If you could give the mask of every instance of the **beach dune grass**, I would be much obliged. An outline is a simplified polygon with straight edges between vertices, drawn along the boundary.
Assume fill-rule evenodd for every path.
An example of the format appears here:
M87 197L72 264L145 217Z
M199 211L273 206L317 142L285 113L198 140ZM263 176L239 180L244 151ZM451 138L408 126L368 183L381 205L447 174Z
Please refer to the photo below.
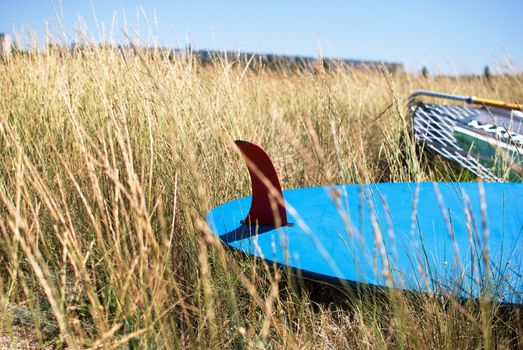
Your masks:
M134 47L118 49L88 44L71 55L52 49L45 52L15 53L0 66L0 333L8 337L16 327L25 327L40 346L152 348L404 348L462 348L519 347L523 340L519 310L481 301L468 302L431 295L406 295L395 290L380 296L344 293L342 298L317 297L319 287L304 288L285 272L225 250L210 232L203 218L212 207L250 193L249 177L232 140L243 139L263 145L274 161L285 189L342 183L476 180L472 175L436 157L420 157L410 137L410 117L405 103L409 93L419 88L523 102L523 76L517 75L482 77L426 77L400 72L337 69L293 72L240 65L218 58L210 65L202 65L190 58L172 60L163 52Z

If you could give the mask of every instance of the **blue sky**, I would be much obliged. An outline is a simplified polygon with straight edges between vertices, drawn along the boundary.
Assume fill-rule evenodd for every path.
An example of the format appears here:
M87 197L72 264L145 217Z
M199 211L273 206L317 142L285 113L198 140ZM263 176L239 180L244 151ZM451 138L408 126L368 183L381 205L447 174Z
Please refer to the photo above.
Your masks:
M155 35L161 47L184 47L188 39L195 49L220 49L282 54L316 56L321 52L326 57L348 58L393 61L404 63L409 71L415 71L426 65L432 71L447 73L480 73L485 65L489 65L495 70L504 70L507 63L518 71L522 71L523 57L523 42L521 24L523 0L491 1L451 1L447 0L431 1L374 1L274 1L217 1L115 0L57 1L39 0L0 0L0 32L24 34L29 28L43 38L46 26L56 31L60 26L56 12L69 33L86 26L97 41L101 38L101 23L105 24L106 38L111 31L122 42L127 42L121 31L126 22L131 31L139 31L144 40L151 44ZM148 36L147 24L144 13L152 29ZM94 20L93 9L98 20Z

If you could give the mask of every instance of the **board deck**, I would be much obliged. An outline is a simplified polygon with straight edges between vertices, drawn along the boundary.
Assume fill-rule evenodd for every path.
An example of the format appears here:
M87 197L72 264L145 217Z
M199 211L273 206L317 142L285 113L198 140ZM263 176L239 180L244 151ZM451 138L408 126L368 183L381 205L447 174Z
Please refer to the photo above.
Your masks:
M357 284L397 288L417 292L433 292L467 298L483 297L502 302L523 304L523 210L523 184L508 183L384 183L379 184L326 186L282 191L289 224L283 227L254 225L243 221L249 213L252 197L241 198L216 207L206 217L213 232L229 247L283 266L287 266L300 275L334 284Z

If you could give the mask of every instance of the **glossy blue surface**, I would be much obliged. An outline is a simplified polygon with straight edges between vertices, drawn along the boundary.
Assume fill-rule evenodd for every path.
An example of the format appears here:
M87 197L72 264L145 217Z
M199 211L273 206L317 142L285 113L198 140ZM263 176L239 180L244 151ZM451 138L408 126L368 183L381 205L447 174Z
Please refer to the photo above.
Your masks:
M295 225L280 228L247 226L239 223L249 212L251 197L230 201L209 212L207 219L212 230L230 247L297 270L305 276L337 284L359 283L400 288L413 291L430 291L467 297L482 296L504 302L523 303L523 236L523 184L497 183L483 183L485 209L482 213L480 187L477 183L385 183L362 185L343 185L283 191L290 222Z

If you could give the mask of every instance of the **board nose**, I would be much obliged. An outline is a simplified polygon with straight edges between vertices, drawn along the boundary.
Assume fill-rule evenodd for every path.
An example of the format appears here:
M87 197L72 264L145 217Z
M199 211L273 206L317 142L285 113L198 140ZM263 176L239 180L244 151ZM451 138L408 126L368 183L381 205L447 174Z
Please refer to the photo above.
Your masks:
M239 149L247 165L251 180L252 188L252 203L249 213L243 223L248 224L279 227L288 225L287 215L280 182L273 164L269 156L264 149L257 145L246 141L236 140L235 143Z

